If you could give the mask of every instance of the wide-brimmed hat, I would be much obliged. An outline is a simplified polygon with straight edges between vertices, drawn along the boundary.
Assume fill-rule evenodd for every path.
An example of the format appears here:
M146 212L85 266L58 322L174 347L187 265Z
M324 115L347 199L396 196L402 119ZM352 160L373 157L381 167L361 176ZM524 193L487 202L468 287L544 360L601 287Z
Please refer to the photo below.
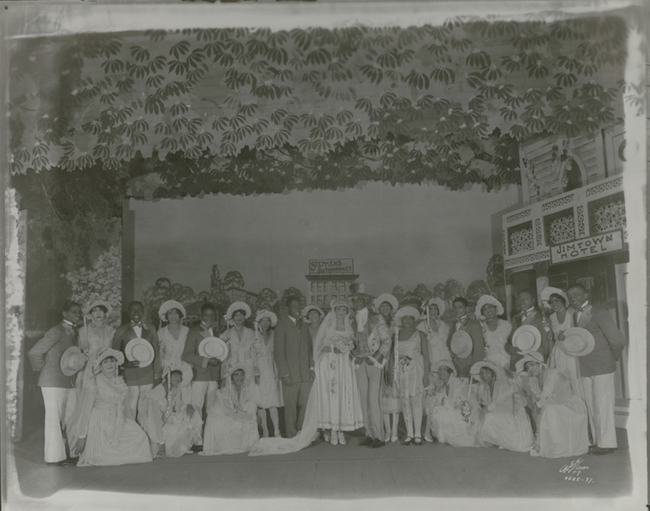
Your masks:
M366 297L368 296L366 291L365 284L356 282L351 284L349 288L350 294L350 296L357 296L357 295Z
M443 359L433 362L431 366L430 372L434 373L438 372L440 367L443 366L447 367L450 369L453 376L456 376L457 373L454 365L452 361L448 359Z
M437 297L433 297L423 303L422 308L425 313L432 305L436 305L439 311L439 316L443 315L446 309L446 304L441 298Z
M475 311L475 315L480 321L485 319L481 312L483 307L488 304L496 306L498 316L504 314L504 310L503 306L499 300L494 297L490 295L482 295L479 299L476 306Z
M533 362L541 364L544 364L544 359L542 354L536 351L528 353L515 364L515 369L517 373L524 371L526 361L527 362Z
M228 308L225 316L224 317L227 321L232 322L232 317L235 312L240 310L244 312L246 320L251 316L252 312L250 306L244 302L238 301L232 303Z
M193 376L193 371L191 365L185 363L178 366L172 365L167 369L163 375L163 378L170 375L172 371L179 370L182 374L182 380L179 386L184 387L188 386L192 382ZM171 381L168 382L171 384Z
M475 377L479 376L481 368L485 367L491 369L495 374L497 378L503 377L505 373L502 368L490 360L482 360L472 365L470 369L470 375Z
M468 332L464 330L457 330L453 335L451 339L450 346L451 352L455 354L459 358L465 358L469 356L472 352L473 344L472 339Z
M564 331L564 340L559 343L559 348L568 355L576 357L587 355L593 351L595 344L595 340L590 331L580 327L573 327Z
M256 317L255 322L259 323L262 319L267 318L271 319L271 326L274 327L277 325L278 319L276 314L270 311L266 310L259 310L256 315Z
M330 308L332 311L337 307L342 306L347 307L350 311L351 307L350 303L346 300L342 298L337 298L339 299L333 299L330 303Z
M395 320L395 323L399 325L400 320L406 316L412 316L416 321L420 319L420 313L415 307L406 305L402 307L396 312L394 320Z
M545 288L540 292L540 299L543 306L550 309L552 308L549 302L550 297L552 294L556 294L560 296L565 300L565 304L569 304L568 298L565 292L561 289L554 287L549 286Z
M180 302L173 300L168 300L163 303L160 307L158 313L159 317L162 321L166 321L166 316L167 312L173 309L177 309L181 312L183 317L187 315L186 311L184 307Z
M197 352L200 356L208 358L215 358L222 361L226 359L229 352L229 348L226 342L217 337L205 337L199 344Z
M391 305L393 312L397 311L399 307L398 301L395 296L389 293L382 293L375 299L373 304L373 308L377 313L382 303L388 303Z
M541 333L535 326L529 325L523 325L515 331L512 337L512 342L513 346L519 349L523 354L535 351L537 351L541 344Z
M79 347L75 346L71 346L64 351L60 360L60 367L61 371L64 375L69 377L74 375L84 367L88 359L86 355L83 354Z
M129 361L135 361L139 362L139 367L141 368L149 366L153 362L155 354L153 346L146 340L142 338L135 338L128 342L124 350L126 357Z
M310 304L303 308L301 312L301 318L302 316L304 322L308 323L312 322L308 319L308 315L310 311L317 311L320 315L321 319L324 315L323 311L315 304Z
M120 351L109 348L105 348L98 353L93 362L93 372L97 373L102 362L107 358L112 357L116 359L118 367L119 366L124 364L124 354Z
M107 310L106 315L110 315L112 311L112 307L107 301L100 299L94 299L86 306L84 313L89 316L90 314L95 307L102 306Z

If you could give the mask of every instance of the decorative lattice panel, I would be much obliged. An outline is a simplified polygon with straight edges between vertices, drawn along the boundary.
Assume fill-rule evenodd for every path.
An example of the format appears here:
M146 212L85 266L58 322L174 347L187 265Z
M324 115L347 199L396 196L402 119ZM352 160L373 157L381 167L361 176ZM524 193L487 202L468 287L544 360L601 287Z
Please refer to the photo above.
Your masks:
M551 245L555 245L567 242L576 239L576 232L573 208L569 208L554 214L544 217L544 224L547 243Z
M527 222L508 229L508 240L509 254L512 255L528 252L534 250L534 238L532 222Z
M623 193L621 192L594 201L589 203L589 216L590 234L594 235L610 231L621 228L626 228L626 222L625 205Z

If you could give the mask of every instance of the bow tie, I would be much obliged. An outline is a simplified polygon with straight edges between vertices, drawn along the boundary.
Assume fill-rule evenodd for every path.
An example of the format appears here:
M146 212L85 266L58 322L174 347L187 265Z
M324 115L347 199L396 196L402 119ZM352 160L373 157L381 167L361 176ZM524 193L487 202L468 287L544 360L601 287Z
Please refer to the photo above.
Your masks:
M132 322L132 326L133 328L140 327L138 328L143 328L143 326L141 322L134 324Z

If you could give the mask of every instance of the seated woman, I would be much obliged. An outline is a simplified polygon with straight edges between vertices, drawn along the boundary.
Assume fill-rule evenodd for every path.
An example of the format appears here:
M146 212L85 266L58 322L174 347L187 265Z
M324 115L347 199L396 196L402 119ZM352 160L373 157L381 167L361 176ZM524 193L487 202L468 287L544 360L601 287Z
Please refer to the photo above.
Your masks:
M202 455L234 454L248 452L251 448L260 438L257 423L257 404L250 399L249 388L245 384L245 369L235 365L225 387L213 393L208 400L208 412L205 429Z
M194 444L200 442L203 421L192 405L183 400L183 384L192 380L192 371L175 369L165 375L163 382L152 390L149 400L149 408L145 425L145 429L154 447L155 457L179 457L188 452Z
M147 435L136 422L125 417L124 411L127 387L122 377L118 376L118 365L124 364L124 357L121 352L107 348L99 352L93 364L93 371L97 376L85 380L81 403L81 410L78 427L79 437L76 443L76 451L81 452L77 466L99 466L149 462L153 460Z
M519 452L529 452L533 446L534 440L531 424L524 406L524 400L511 380L506 377L502 369L492 362L484 360L473 365L470 372L472 377L479 376L478 401L480 407L478 440L482 446L497 446L501 448Z
M451 360L442 360L431 364L432 383L425 393L425 408L427 416L427 427L425 431L425 437L435 437L439 442L458 447L475 447L479 446L477 439L477 428L478 420L476 396L470 394L470 387L467 382L457 377L454 365Z
M552 458L575 456L587 453L589 445L587 428L588 418L586 406L580 397L574 394L571 388L570 379L557 370L549 368L544 364L542 355L537 352L533 352L524 356L516 365L517 373L521 375L528 375L527 381L524 385L532 395L536 408L537 434L534 448L529 452L533 456L540 456Z

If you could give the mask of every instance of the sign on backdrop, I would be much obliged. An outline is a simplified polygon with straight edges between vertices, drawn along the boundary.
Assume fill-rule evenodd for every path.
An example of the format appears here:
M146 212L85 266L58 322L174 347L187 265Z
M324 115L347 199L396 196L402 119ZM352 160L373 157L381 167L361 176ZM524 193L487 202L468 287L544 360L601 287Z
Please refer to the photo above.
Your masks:
M561 263L621 250L624 248L623 235L622 230L612 232L586 238L576 240L551 247L551 260L552 264Z

